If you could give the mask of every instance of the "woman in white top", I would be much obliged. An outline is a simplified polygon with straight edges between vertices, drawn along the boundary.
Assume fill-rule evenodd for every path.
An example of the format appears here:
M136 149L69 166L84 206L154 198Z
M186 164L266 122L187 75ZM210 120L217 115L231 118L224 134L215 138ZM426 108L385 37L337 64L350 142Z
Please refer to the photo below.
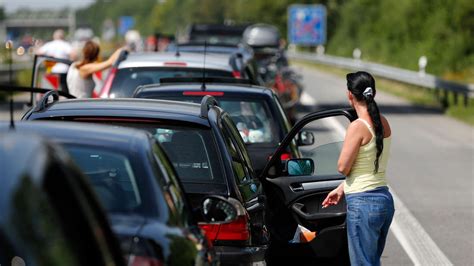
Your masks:
M69 68L67 75L67 83L70 94L79 98L89 98L92 96L92 92L95 86L92 76L95 72L98 72L108 68L115 62L123 49L121 48L117 50L106 60L102 62L97 62L98 57L100 50L100 48L98 44L92 41L87 41L84 46L82 52L83 54L82 61L74 62Z
M387 119L381 114L374 98L376 94L375 80L369 73L361 71L347 74L348 100L357 113L359 118L349 125L338 162L338 171L348 177L337 188L330 192L323 202L323 207L338 204L344 194L347 206L347 215L346 222L350 262L352 266L367 265L379 266L389 228L395 211L392 195L389 191L385 174L389 157L391 142L391 129Z

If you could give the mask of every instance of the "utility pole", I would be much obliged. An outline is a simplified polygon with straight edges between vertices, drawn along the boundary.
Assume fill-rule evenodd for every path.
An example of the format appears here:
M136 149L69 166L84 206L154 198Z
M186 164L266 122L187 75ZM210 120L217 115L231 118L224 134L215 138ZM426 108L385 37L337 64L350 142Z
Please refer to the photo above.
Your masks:
M69 29L68 29L70 37L71 36L73 36L76 29L76 11L74 7L70 7L68 15L68 19Z

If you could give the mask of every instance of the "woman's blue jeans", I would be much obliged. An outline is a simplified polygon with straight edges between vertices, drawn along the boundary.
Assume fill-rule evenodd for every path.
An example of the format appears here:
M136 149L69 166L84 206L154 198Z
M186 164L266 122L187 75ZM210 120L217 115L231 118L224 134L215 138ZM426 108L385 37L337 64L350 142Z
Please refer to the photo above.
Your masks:
M387 235L394 213L394 205L392 196L387 187L383 186L369 191L357 193L353 193L345 195L347 206L347 229L350 261L352 266L367 265L380 265L380 259L384 248Z

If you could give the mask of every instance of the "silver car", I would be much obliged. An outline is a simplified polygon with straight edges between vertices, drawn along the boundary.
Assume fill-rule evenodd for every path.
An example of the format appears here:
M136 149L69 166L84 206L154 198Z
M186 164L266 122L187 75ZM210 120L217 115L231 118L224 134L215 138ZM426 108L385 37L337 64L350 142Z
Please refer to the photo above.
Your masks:
M212 54L192 53L178 52L173 52L155 53L157 52L135 53L124 56L114 65L109 74L99 95L102 98L116 98L131 97L135 89L139 86L149 84L159 84L161 78L176 78L181 77L190 78L213 77L236 78L246 78L245 74L235 64L234 60L238 60L238 55L218 54Z

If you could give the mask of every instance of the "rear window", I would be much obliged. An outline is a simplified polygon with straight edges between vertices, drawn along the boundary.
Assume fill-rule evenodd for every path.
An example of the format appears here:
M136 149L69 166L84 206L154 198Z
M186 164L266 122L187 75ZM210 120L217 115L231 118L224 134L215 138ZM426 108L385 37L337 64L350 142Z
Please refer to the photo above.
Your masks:
M110 93L111 97L120 98L132 96L135 89L140 85L155 84L159 84L161 78L183 77L192 78L202 77L203 74L202 69L198 68L176 67L178 68L168 67L144 67L140 68L124 68L118 70L113 82ZM211 69L206 69L205 77L233 77L232 72L228 71Z
M91 184L99 198L102 204L108 212L115 213L122 213L139 212L139 209L146 209L143 205L145 200L140 190L136 174L129 159L125 156L119 153L111 151L107 151L101 148L89 147L81 147L66 145L66 148L75 162L80 168L84 174L88 177Z
M241 98L220 96L215 98L217 99L221 108L228 112L236 126L243 140L247 144L275 144L280 142L280 135L277 124L277 118L274 118L267 103L264 99L243 99ZM160 95L154 98L169 100L182 101L200 103L203 97L167 95Z
M210 130L181 127L157 127L148 129L160 143L167 154L177 173L183 183L224 183L220 161L217 152L215 142Z
M115 122L110 124L136 128L150 132L161 145L176 171L181 182L200 184L206 183L219 184L225 184L222 167L215 140L211 130L193 127L171 125L150 123L125 123Z

